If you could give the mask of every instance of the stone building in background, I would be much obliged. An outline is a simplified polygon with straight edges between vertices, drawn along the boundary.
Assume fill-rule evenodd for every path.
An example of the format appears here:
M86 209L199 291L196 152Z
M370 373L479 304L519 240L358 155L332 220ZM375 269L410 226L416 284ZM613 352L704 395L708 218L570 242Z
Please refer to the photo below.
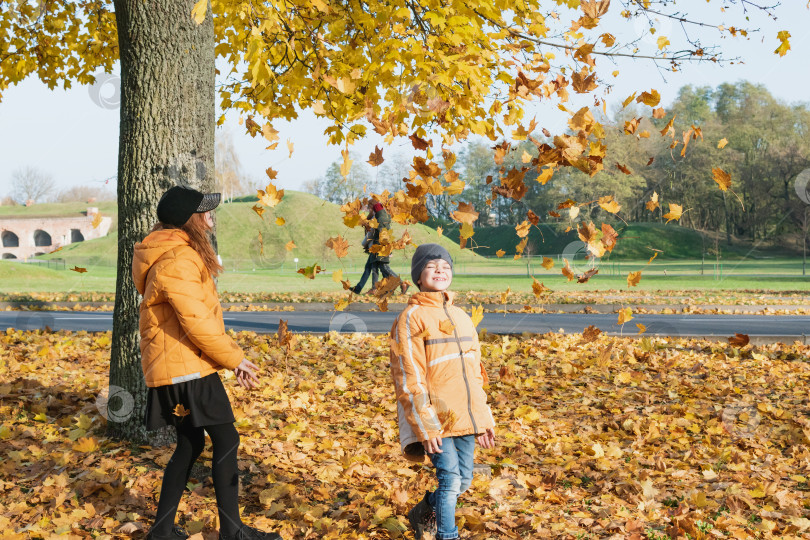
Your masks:
M74 243L106 236L112 224L112 218L101 216L96 207L89 207L85 215L72 217L0 217L0 259L27 259L34 256L48 253L58 248Z

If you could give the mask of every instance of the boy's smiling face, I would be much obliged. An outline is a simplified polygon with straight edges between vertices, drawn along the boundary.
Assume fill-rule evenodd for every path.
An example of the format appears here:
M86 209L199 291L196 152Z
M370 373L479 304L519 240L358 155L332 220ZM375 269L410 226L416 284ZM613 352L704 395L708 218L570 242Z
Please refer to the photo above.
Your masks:
M417 284L422 292L440 292L448 289L452 281L452 272L451 265L443 259L433 259L427 263L421 273Z

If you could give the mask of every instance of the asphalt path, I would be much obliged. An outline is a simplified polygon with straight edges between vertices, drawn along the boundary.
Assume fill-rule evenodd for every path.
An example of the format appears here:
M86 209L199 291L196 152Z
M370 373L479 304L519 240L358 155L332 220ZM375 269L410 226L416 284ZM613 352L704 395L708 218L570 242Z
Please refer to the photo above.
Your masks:
M777 315L639 314L622 327L617 325L617 314L584 314L486 313L478 328L496 334L542 333L553 332L578 333L592 324L610 335L637 335L636 322L646 325L646 335L686 336L714 336L727 337L739 332L754 337L802 338L810 332L810 316ZM276 333L280 320L287 320L290 332L321 333L332 331L343 333L365 332L386 334L398 313L373 311L349 312L285 311L281 312L225 312L224 317L226 327L237 331L244 330L266 333ZM0 330L11 328L27 330L35 329L103 331L112 330L112 312L52 311L0 311Z

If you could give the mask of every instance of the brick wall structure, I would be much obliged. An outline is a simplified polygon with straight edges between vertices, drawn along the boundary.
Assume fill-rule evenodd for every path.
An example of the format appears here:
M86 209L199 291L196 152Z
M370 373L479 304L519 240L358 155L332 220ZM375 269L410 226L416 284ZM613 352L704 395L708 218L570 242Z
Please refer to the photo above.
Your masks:
M99 209L90 207L85 216L69 217L26 217L0 218L0 259L26 259L38 255L48 253L58 248L69 244L106 236L109 232L112 222L112 218L102 216L97 228L92 226Z

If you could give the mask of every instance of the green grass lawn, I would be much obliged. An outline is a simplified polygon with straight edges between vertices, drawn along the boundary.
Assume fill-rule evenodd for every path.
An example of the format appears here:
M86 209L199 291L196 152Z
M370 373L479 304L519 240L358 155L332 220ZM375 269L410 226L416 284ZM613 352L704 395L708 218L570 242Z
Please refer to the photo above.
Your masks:
M664 275L658 270L654 273L639 265L630 265L618 275L610 275L605 269L585 284L567 281L557 267L549 271L536 266L535 278L554 291L627 290L626 275L629 270L642 269L641 283L632 290L649 291L702 289L713 290L762 289L778 291L797 290L810 290L810 277L803 277L798 273L792 276L768 277L757 277L738 275L715 276L711 274L686 276ZM108 266L89 266L86 273L79 273L66 269L60 270L43 268L11 262L0 262L0 292L115 292L115 269ZM336 292L342 290L341 285L332 281L332 271L343 269L343 277L354 284L359 278L362 266L327 264L325 273L319 274L315 280L306 279L293 268L283 270L227 271L218 279L220 292L286 292L295 293ZM525 264L522 273L515 272L521 268L514 265L507 270L514 273L484 274L480 272L484 267L467 267L468 274L460 268L454 279L453 288L459 291L501 292L509 288L515 292L530 292L533 281L525 272ZM395 263L392 268L402 276L409 280L409 266Z

